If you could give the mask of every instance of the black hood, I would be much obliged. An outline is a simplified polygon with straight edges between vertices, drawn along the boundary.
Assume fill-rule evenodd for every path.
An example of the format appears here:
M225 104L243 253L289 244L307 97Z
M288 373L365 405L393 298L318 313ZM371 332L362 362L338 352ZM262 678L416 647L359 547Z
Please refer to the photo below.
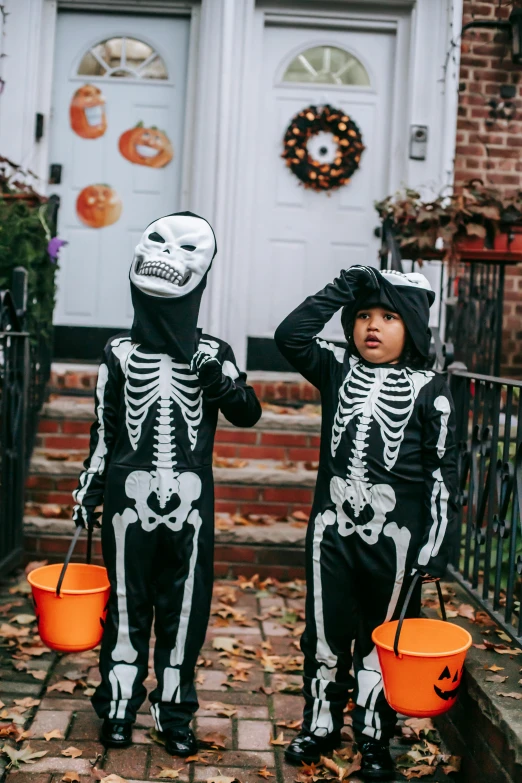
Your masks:
M166 354L185 363L190 363L199 341L199 334L197 328L201 299L207 283L207 277L217 250L216 244L210 265L198 285L186 295L171 298L146 294L131 282L131 295L134 311L134 318L131 330L131 339L153 351ZM188 216L207 221L194 213L186 211L171 214L162 217ZM159 218L149 224L155 223Z
M395 312L401 316L407 331L416 349L422 357L428 358L431 339L431 331L429 327L429 310L435 298L435 293L431 290L413 282L422 276L386 272L382 275L379 271L374 270L378 286L371 288L370 284L362 290L355 300L344 307L342 313L342 319L343 327L353 323L354 315L361 309L380 306Z

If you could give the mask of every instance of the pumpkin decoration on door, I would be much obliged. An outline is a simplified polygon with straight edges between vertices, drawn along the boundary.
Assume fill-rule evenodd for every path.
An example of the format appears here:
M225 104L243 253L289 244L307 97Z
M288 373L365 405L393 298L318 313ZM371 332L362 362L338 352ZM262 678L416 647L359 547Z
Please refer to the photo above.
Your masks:
M100 89L94 85L90 84L85 84L75 92L70 105L70 122L72 130L80 137L86 139L94 139L103 136L107 128L107 122L105 110L105 99Z
M121 215L122 211L122 202L116 191L106 184L92 184L82 189L77 198L76 205L76 209L79 219L86 225L93 228L100 228L111 225L117 222Z
M173 158L173 149L170 141L166 134L155 126L145 127L143 122L139 122L135 127L124 132L119 138L119 149L122 156L132 163L155 168L161 168L167 165Z

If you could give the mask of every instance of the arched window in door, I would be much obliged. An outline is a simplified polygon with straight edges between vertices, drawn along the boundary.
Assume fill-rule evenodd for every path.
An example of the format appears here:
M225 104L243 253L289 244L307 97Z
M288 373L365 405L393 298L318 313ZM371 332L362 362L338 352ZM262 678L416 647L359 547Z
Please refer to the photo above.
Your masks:
M114 37L99 42L90 48L83 56L77 71L79 76L118 78L147 79L168 79L168 73L164 62L160 55L148 44L138 39L123 36L121 37Z
M367 71L359 59L349 52L338 47L325 45L308 48L295 56L286 69L282 81L288 83L308 83L340 85L370 86L370 79Z

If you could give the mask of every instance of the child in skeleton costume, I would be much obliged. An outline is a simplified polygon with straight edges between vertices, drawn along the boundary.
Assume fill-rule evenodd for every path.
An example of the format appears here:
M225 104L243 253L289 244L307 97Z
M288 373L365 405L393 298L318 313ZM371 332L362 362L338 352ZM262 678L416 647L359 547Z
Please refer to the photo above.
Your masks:
M380 667L371 635L376 626L396 616L414 569L432 577L442 577L448 560L448 550L456 522L456 462L452 400L444 378L427 369L430 338L429 308L435 297L424 275L379 272L369 267L352 267L316 295L310 297L284 320L275 334L278 347L291 364L322 392L322 433L318 478L307 537L307 589L306 626L301 644L304 656L304 727L285 752L290 762L317 761L322 753L339 745L344 709L351 686L352 642L356 640L353 661L357 690L356 707L352 713L355 735L363 754L362 775L369 780L387 780L394 775L388 748L397 717L384 699ZM335 312L341 308L348 351L316 337ZM384 361L389 329L402 329L400 347ZM410 612L413 617L420 611L420 588ZM354 343L362 333L364 342Z
M88 526L96 522L95 507L103 502L102 546L112 588L100 656L101 683L91 701L103 721L102 742L111 747L130 745L132 724L147 694L143 683L148 674L149 640L154 612L156 641L153 661L158 685L149 696L157 730L164 732L168 752L189 756L197 747L188 723L198 706L194 685L194 669L205 635L209 616L213 577L214 499L212 469L212 450L219 409L234 426L252 427L261 415L260 405L244 374L238 371L230 345L196 329L200 303L217 245L209 222L187 211L163 217L148 226L135 251L130 273L134 320L131 330L112 339L105 348L96 386L96 421L92 426L90 454L74 494L76 523Z

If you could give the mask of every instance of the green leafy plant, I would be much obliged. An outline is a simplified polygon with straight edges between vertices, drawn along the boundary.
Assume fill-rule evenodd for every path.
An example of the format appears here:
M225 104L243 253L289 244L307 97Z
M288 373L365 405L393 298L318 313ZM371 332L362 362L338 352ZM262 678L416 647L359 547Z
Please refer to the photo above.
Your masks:
M56 258L61 240L52 239L53 232L50 223L49 206L47 200L36 192L26 181L27 174L10 161L0 157L0 289L11 289L13 272L16 267L24 267L28 273L28 302L26 328L34 339L38 338L49 344L52 340L52 322L56 288L55 279L57 267Z
M432 201L424 201L416 190L404 189L374 204L382 221L388 220L401 249L407 257L437 256L451 259L456 257L459 243L468 238L483 238L486 247L492 247L495 236L501 231L508 232L516 225L522 225L522 192L513 197L504 198L497 191L485 187L481 180L471 180L459 193L448 195L441 194Z

